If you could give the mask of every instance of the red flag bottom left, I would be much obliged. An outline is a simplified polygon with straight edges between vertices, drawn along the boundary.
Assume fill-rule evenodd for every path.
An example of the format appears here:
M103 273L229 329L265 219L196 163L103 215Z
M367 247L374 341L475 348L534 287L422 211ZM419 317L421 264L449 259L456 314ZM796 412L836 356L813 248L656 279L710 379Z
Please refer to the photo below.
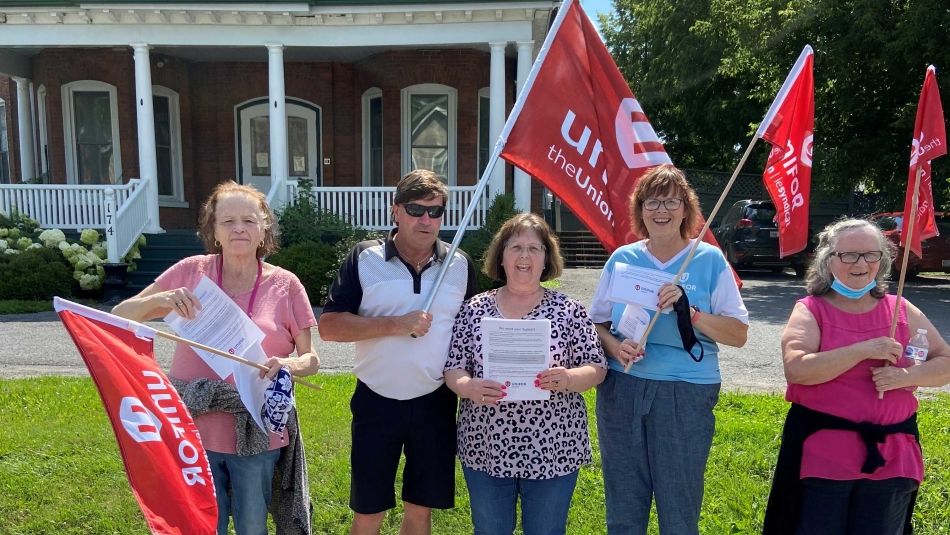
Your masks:
M79 350L97 387L115 434L133 493L153 534L203 535L215 533L217 514L215 494L209 464L196 427L177 393L153 358L153 340L140 338L130 331L86 317L68 310L62 310L58 314Z

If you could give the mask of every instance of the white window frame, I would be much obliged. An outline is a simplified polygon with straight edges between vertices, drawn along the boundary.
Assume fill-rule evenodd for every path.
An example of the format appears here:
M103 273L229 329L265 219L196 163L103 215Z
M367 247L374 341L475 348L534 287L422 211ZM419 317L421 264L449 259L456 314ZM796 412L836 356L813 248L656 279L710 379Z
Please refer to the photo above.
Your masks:
M411 147L411 99L413 95L448 95L448 168L447 185L455 186L457 182L456 160L457 154L457 89L446 85L428 83L414 85L406 87L401 90L401 124L402 172L406 173L412 170Z
M75 92L90 91L108 92L110 96L110 106L113 152L113 166L114 172L113 183L122 183L121 153L117 101L117 90L115 86L104 82L93 80L80 80L64 84L61 89L63 105L63 119L67 183L72 184L78 184L78 164L75 149L76 140L75 133L75 118L73 102Z
M184 200L183 173L183 167L181 141L179 93L170 88L158 85L152 85L153 96L168 98L170 121L171 164L172 182L172 195L159 195L159 206L185 208L189 207L189 203Z
M371 160L372 162L370 131L370 101L376 98L382 99L383 93L381 89L377 87L372 87L364 92L362 96L362 152L363 186L368 187L372 185L371 168ZM383 136L383 156L385 153L385 133ZM383 179L385 184L385 172Z
M2 117L5 131L1 133L7 138L7 150L6 175L0 182L0 184L8 184L12 182L11 170L9 163L10 158L9 157L10 152L9 143L9 134L10 126L7 120L7 102L2 98L0 98L0 113ZM4 177L3 169L0 169L0 177ZM0 165L4 165L1 161Z
M482 136L481 112L482 98L490 100L490 87L483 87L478 90L477 99L476 117L477 127L477 138L475 160L475 168L477 173L476 180L481 178L480 160L479 160L482 148L480 145ZM490 125L489 123L488 154L490 160L493 147L490 130ZM490 101L489 103L489 114L490 112Z
M39 140L39 153L40 171L41 175L45 176L47 181L51 181L49 176L50 170L48 155L48 145L47 100L48 92L45 85L38 85L36 93L36 101L37 117Z

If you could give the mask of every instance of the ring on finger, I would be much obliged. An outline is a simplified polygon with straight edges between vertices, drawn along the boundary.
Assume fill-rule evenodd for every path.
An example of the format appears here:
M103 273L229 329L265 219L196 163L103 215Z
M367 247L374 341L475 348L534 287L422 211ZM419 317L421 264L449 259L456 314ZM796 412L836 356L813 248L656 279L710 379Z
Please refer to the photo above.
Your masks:
M485 397L486 396L482 395L480 400L482 401L480 402L484 402L485 401Z

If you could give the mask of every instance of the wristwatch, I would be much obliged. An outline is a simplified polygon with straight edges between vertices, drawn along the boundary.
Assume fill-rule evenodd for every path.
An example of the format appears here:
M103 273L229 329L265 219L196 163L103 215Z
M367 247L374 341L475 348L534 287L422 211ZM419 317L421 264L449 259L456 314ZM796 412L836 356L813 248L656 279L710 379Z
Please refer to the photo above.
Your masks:
M692 311L690 317L690 321L695 324L701 312L698 306L692 305L690 307Z

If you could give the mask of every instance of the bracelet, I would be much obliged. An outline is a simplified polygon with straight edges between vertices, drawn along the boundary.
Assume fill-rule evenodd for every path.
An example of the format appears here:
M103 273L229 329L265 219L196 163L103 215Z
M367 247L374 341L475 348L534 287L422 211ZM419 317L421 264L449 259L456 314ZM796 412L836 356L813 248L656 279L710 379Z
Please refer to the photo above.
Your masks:
M701 313L700 309L696 306L695 305L690 307L693 311L693 313L691 316L691 320L690 318L691 323L695 325Z

